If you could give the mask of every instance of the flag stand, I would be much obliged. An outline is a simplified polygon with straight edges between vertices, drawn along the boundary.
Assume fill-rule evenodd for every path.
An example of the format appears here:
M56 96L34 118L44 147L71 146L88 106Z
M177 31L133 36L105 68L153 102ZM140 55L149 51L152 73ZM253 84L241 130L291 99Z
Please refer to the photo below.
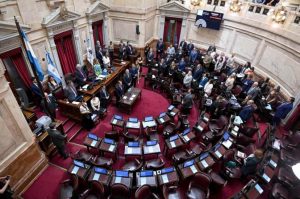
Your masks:
M42 97L43 102L44 100L45 107L47 111L49 114L49 115L53 122L55 122L55 119L53 115L52 115L48 105L48 103L45 96L41 82L40 82L35 68L31 62L29 61L31 68L33 72L34 76L37 81L38 88L40 89ZM27 52L27 49L23 38L21 33L21 29L19 23L14 15L14 18L19 35L23 46L26 52Z

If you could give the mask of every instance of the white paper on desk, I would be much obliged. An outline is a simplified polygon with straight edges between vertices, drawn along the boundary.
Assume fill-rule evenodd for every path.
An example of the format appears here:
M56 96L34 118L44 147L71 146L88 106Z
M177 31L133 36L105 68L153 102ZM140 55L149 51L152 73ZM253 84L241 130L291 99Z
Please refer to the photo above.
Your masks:
M214 152L216 153L214 154L216 154L219 159L220 157L221 159L222 155L218 150Z
M273 148L275 149L280 150L280 140L276 139L275 140L273 144Z
M270 182L270 180L271 180L269 176L268 176L264 173L262 177L268 182Z
M128 100L132 101L134 98L132 97Z
M162 118L160 118L161 123L164 123L164 119Z
M205 169L206 168L208 167L208 165L205 159L201 161L201 162Z
M117 120L115 119L113 119L112 123L115 124L117 123Z
M94 148L97 143L96 139L95 141L94 139L91 144L91 147L92 145Z
M170 144L172 148L176 147L176 145L174 141L173 141L171 142L170 143Z
M208 122L210 120L206 117L205 117L202 119L206 122Z
M148 148L149 152L152 153L154 152L152 151L154 151L152 146Z
M147 179L145 177L141 177L140 179L141 183L141 185L147 184Z
M195 166L196 165L192 165L190 168L194 174L195 173L198 171Z
M261 195L263 192L263 190L258 183L257 185L256 183L255 188Z
M71 103L76 105L80 104L80 102L74 101Z
M240 158L245 158L246 157L245 153L238 151L237 152L237 156Z
M163 174L162 177L161 175L163 183L168 183L169 182L167 174Z
M93 177L93 180L98 181L100 176L100 174L99 173L95 173Z
M233 130L237 132L238 132L239 128L238 126L234 126Z
M170 112L171 116L173 116L177 113L174 112Z
M272 110L272 108L270 104L269 103L266 107L265 105L265 109L270 110Z
M126 100L127 98L127 96L123 96L123 99Z
M109 149L108 150L112 152L114 150L115 146L116 145L110 145Z
M116 178L115 176L115 183L121 183L122 178L117 176Z
M134 93L131 97L133 98L137 96L135 95Z
M190 140L188 136L186 135L183 136L186 141L189 141Z
M90 84L85 84L87 85L82 86L82 89L87 90L87 89L89 85Z
M133 149L130 147L127 148L127 153L130 154L132 153Z
M232 129L231 134L236 137L237 136L237 132L233 130Z
M79 167L78 166L74 166L72 171L70 172L73 174L77 174L77 173L79 169Z
M199 125L198 127L201 132L203 131L203 127Z
M231 147L232 143L232 141L228 139L228 140L222 142L222 145L228 149Z

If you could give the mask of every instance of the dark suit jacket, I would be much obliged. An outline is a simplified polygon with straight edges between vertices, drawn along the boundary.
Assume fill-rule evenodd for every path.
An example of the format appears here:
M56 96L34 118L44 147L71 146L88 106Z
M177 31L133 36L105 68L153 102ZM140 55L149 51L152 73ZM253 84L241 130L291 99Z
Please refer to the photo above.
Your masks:
M76 69L75 74L76 81L77 81L79 85L81 85L85 84L84 78L85 79L87 78L87 76L84 70L82 69L78 70L80 69Z
M133 55L134 54L134 50L132 46L132 44L131 46L130 44L126 46L126 51L128 55Z
M198 81L198 79L199 81L202 76L203 71L201 67L200 69L194 71L193 78L194 79Z
M149 51L147 58L148 61L151 62L153 61L154 57L153 51L151 54Z
M119 99L124 95L124 91L123 84L121 88L120 85L117 85L115 90L117 99Z
M293 108L293 103L291 103L285 102L287 103L283 103L277 107L276 111L274 116L281 119L284 119L287 115Z
M129 75L125 74L124 73L123 80L124 84L127 86L131 86L132 80L132 76L129 72Z
M65 143L65 141L66 135L62 135L58 130L54 129L49 129L47 130L49 135L51 138L54 145L58 147L64 147Z
M183 99L183 106L184 108L188 108L192 107L193 103L192 94L188 93L190 94L185 95Z
M72 88L75 89L75 94L74 92L70 86L67 86L65 89L65 94L69 101L73 101L77 98L78 94L76 90L76 88Z
M163 42L159 42L158 40L157 44L156 49L157 47L157 52L160 53L162 53L164 48L164 46Z
M39 97L42 97L42 94L38 86L33 83L31 86L31 89L33 93Z
M255 174L258 163L259 163L259 159L258 159L255 157L251 157L247 159L245 164L242 167L241 172L242 170L242 175L245 176L253 174Z
M179 46L183 48L181 49L185 51L187 47L187 43L185 41L181 41Z
M194 46L194 44L190 43L187 45L187 49L189 53L190 52L193 50Z
M212 51L215 52L216 51L216 47L212 46L209 46L208 51L207 49L208 52Z
M244 106L240 112L239 116L240 116L243 121L246 121L251 118L252 115L254 110L252 106L251 105L248 105Z
M102 89L100 90L100 99L106 99L106 96L109 96L109 93L107 91L104 93L104 91ZM106 93L106 94L105 94Z

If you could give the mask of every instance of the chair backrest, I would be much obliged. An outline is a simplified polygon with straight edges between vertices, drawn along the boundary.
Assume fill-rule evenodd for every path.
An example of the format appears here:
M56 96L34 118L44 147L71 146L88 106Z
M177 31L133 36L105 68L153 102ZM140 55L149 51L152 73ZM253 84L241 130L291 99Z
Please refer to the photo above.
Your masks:
M102 183L101 183L97 181L92 181L91 186L91 190L98 195L104 196L105 194L105 189Z
M222 117L221 115L217 121L217 125L222 128L228 124L228 118L227 117L222 115Z
M29 106L29 102L28 97L26 93L23 88L17 88L16 90L20 101L21 103L21 107L24 108L28 108Z
M60 99L64 99L65 97L64 91L62 87L63 86L59 86L59 87L52 91L52 93L56 99L56 100Z
M77 176L77 175L72 174L70 177L73 189L75 192L78 188L79 184L79 180Z
M113 199L118 199L122 198L123 199L127 198L129 199L130 197L130 192L129 188L122 184L118 183L111 185L111 193L110 198Z
M211 182L211 178L208 174L204 173L200 172L202 173L197 173L194 177L191 182L193 187L193 185L195 185L199 187L200 186L203 190L204 192L205 190L206 194L209 188L209 186Z
M135 199L145 199L150 198L148 197L152 195L151 187L148 185L144 185L140 187L136 190L135 195Z

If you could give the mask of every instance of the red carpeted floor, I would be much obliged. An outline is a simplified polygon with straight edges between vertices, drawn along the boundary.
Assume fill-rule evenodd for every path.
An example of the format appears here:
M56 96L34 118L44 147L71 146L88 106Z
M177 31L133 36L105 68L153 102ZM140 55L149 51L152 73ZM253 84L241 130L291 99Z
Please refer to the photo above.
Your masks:
M42 173L24 193L22 196L26 199L54 199L59 198L59 191L60 183L68 176L66 171L71 163L71 158L64 160L58 155L56 155L50 159L50 164ZM136 103L130 116L133 117L137 117L140 121L145 117L150 115L156 117L162 112L166 111L170 103L161 93L143 88L144 83L142 78L137 86L137 87L142 88L142 98ZM57 111L57 118L64 121L64 128L67 133L69 142L67 145L67 149L70 153L74 153L81 149L87 150L82 144L84 139L87 135L88 131L80 129L81 127L77 124L63 116ZM90 131L103 138L105 132L111 130L110 120L114 114L121 114L127 119L129 116L125 113L120 112L115 106L111 105L108 108L108 113L104 120L103 120L93 129ZM238 180L232 180L224 187L216 192L211 192L211 198L218 199L224 199L228 198L241 189L246 184ZM119 155L119 160L113 164L113 169L119 169L124 165L125 161L123 154L124 154L124 143L119 143L118 147ZM256 136L257 142L258 146L263 141L258 137L264 137L263 134L268 126L264 123L258 123L253 121L249 121L246 126L256 126L260 128L261 136ZM199 113L195 105L190 113L189 120L192 127L195 123ZM160 154L166 162L166 167L172 165L172 162L169 155L165 157ZM178 189L186 190L188 182L182 182ZM163 138L159 138L161 148L164 144ZM40 117L43 113L37 111ZM265 193L261 198L266 198ZM142 73L146 73L145 68ZM193 142L189 145L194 146Z

